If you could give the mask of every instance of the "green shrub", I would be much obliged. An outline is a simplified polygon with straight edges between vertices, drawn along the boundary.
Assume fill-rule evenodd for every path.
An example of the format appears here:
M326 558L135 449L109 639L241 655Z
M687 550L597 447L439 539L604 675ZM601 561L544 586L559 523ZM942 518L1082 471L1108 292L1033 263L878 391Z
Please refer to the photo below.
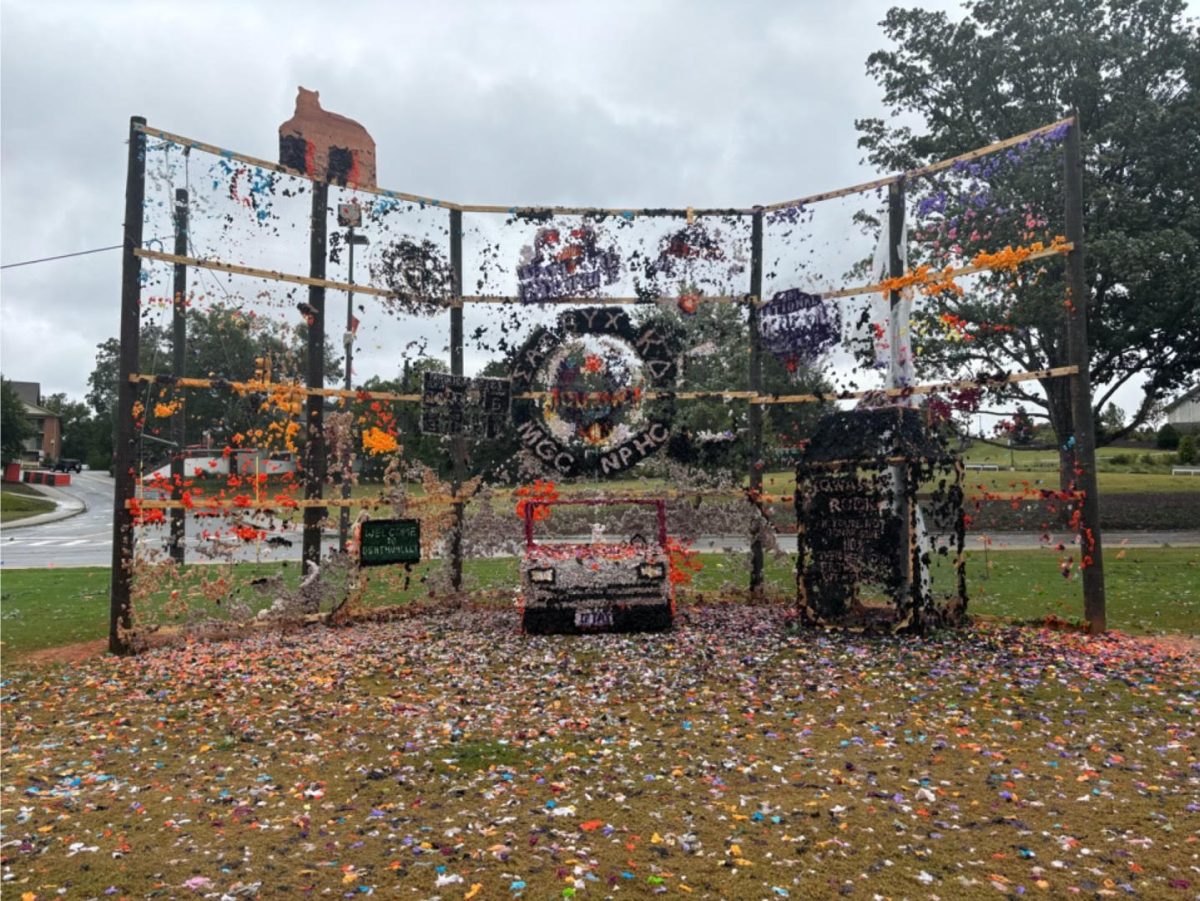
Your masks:
M1172 424L1168 423L1162 426L1159 430L1156 437L1156 445L1159 449L1170 450L1174 450L1178 448L1180 441L1180 433Z
M1191 465L1197 462L1198 456L1195 437L1189 434L1183 437L1179 442L1178 457L1180 463L1186 465Z
M1109 461L1114 465L1123 466L1131 465L1134 461L1134 455L1121 453L1112 456Z

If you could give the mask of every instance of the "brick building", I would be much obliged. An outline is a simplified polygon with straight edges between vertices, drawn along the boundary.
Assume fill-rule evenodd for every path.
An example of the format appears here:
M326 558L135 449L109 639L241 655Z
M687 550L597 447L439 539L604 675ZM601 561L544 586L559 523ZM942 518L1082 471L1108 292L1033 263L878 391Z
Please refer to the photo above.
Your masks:
M24 442L23 460L41 463L49 463L57 460L61 452L62 443L61 420L57 414L41 406L40 383L32 382L11 381L10 384L21 400L34 434Z

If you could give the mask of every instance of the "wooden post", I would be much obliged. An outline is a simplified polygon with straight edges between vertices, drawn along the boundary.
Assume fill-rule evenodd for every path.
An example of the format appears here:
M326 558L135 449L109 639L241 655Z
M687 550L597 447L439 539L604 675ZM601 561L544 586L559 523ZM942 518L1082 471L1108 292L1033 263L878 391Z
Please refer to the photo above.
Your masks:
M1074 245L1067 257L1066 268L1069 305L1067 327L1068 362L1079 369L1071 379L1071 404L1075 443L1076 489L1084 492L1079 523L1079 537L1085 612L1090 634L1106 632L1106 600L1103 567L1090 376L1090 360L1087 335L1087 319L1090 296L1084 268L1083 172L1079 114L1074 111L1064 147L1066 239Z
M756 394L761 394L762 386L761 312L758 303L761 299L763 276L763 210L756 209L752 217L750 290L753 300L749 305L749 389ZM763 423L764 412L761 404L749 404L748 420L750 448L748 480L750 493L756 506L761 510L761 495L763 480ZM762 523L757 523L751 537L751 563L750 590L755 596L762 593L764 579L764 555L762 538L758 531Z
M307 399L307 436L305 468L305 499L322 499L327 463L324 435L323 396L310 394ZM309 286L308 295L307 387L320 389L324 387L325 287ZM326 266L328 185L324 182L313 182L310 239L310 277L324 280ZM326 515L326 507L305 507L304 518L303 549L304 569L310 563L318 565L321 557L321 525Z
M174 270L173 299L172 376L177 379L186 376L186 324L187 266L176 263ZM172 417L171 430L174 449L171 458L172 499L178 501L182 498L184 477L186 432L184 406L180 403ZM189 198L187 189L177 189L175 195L174 219L175 235L175 255L187 257ZM181 566L185 561L186 510L180 508L171 510L169 547L172 560Z
M463 278L462 235L462 210L450 210L450 259L452 271L454 304L450 311L450 362L452 375L462 376L464 372L463 347L463 307L461 302ZM450 558L452 587L456 593L462 591L463 555L463 535L465 512L465 505L460 501L453 504L454 520L451 536ZM456 497L460 494L461 486L465 477L466 439L463 435L451 436L452 476L452 494Z
M130 121L123 245L119 363L114 458L114 501L110 596L109 651L115 654L129 654L132 650L127 636L131 625L131 584L135 538L132 512L126 504L134 498L134 445L136 434L133 413L137 387L128 377L139 368L141 264L134 251L142 245L145 180L145 135L137 129L147 121L142 117L133 116Z
M910 600L914 581L914 558L918 552L914 545L915 529L915 508L908 494L909 470L907 464L899 463L891 466L891 478L894 495L890 504L901 522L900 546L908 551L902 556L900 596ZM905 232L905 184L903 176L888 186L888 218L887 241L889 279L904 276L905 260L901 245ZM909 333L900 329L900 305L905 302L899 290L891 290L889 294L889 353L888 388L911 387L902 384L901 371L907 369L912 354ZM913 401L898 397L896 401L901 407L909 407ZM901 421L898 414L897 425Z
M354 319L353 311L354 291L347 291L347 308L344 346L345 358L343 387L346 392L352 390L353 370ZM344 431L344 446L340 449L342 460L341 487L341 499L349 500L351 495L352 466L350 462L353 428L349 424ZM343 554L348 551L350 509L348 505L343 505L339 512L338 548ZM349 226L347 234L348 254L348 282L352 287L354 283L354 256L356 237L354 226Z

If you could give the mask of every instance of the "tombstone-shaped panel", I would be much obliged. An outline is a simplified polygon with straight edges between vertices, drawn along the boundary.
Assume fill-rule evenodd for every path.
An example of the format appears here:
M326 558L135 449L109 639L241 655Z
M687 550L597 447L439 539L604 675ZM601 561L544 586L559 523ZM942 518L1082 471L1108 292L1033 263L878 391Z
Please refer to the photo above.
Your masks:
M800 618L806 624L878 631L920 631L931 626L960 622L966 605L963 553L962 466L927 413L919 409L897 406L832 413L823 419L796 466L796 506L798 526L797 590Z

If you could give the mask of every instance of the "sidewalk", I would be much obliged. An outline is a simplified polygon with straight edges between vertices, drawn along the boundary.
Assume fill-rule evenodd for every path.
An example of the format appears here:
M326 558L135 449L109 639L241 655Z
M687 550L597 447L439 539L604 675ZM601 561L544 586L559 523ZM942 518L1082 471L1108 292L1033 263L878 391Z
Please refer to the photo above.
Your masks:
M85 512L88 508L85 501L63 489L46 485L29 485L48 499L54 501L57 505L55 510L3 524L3 531L7 531L67 519Z

